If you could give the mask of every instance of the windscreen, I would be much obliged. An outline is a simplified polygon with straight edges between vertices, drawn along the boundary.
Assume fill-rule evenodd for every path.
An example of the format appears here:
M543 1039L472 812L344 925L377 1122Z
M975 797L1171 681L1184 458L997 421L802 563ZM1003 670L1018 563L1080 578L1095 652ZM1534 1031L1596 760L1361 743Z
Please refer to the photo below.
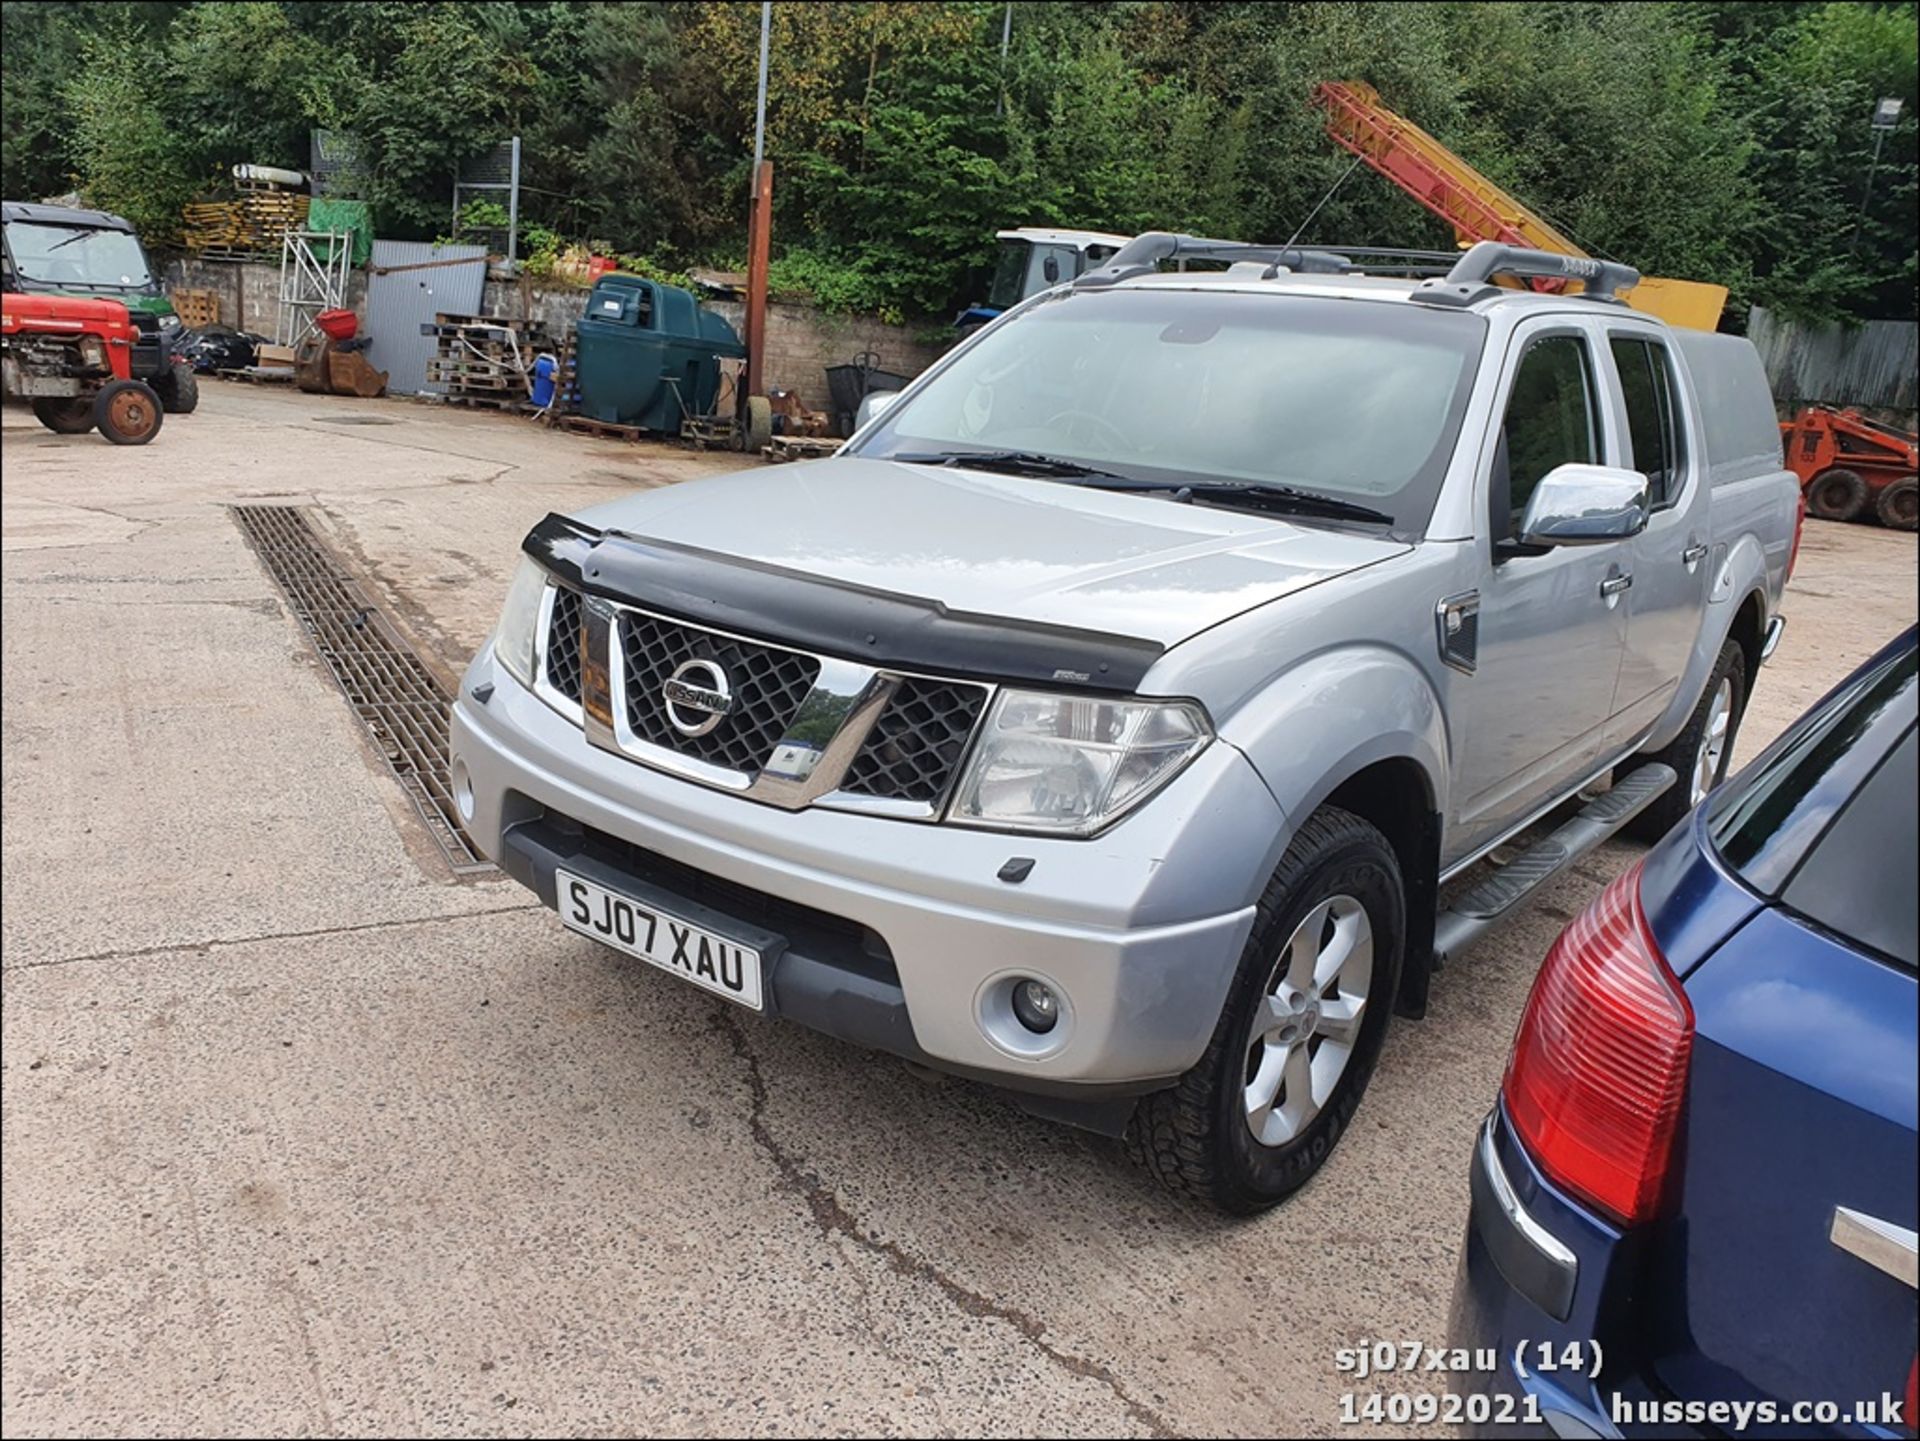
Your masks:
M911 397L895 406L857 453L871 457L958 450L1040 452L1147 482L1249 484L1310 490L1388 512L1402 531L1424 527L1451 453L1486 330L1480 317L1393 302L1143 288L1066 293L984 334Z
M1886 725L1904 731L1914 724L1920 672L1911 640L1807 714L1706 803L1708 831L1721 858L1753 888L1770 897L1781 892L1864 780L1862 772L1880 764L1887 744ZM1898 858L1901 865L1911 867L1911 854Z
M1024 241L1002 241L993 279L989 291L989 306L1001 310L1010 308L1023 298L1028 267L1032 252L1029 244Z
M10 220L5 227L6 243L18 272L26 279L66 287L98 286L115 289L145 287L151 279L144 253L136 237L127 231L93 228L78 228Z

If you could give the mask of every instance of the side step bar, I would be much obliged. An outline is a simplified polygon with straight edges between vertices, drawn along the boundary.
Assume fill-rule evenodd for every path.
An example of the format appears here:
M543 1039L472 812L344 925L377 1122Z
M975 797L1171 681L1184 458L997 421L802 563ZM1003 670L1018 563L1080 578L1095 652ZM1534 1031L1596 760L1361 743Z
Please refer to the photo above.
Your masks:
M1503 921L1516 914L1542 884L1619 831L1679 779L1672 767L1655 763L1640 767L1584 806L1575 816L1457 899L1450 908L1441 912L1436 921L1433 965L1437 971Z

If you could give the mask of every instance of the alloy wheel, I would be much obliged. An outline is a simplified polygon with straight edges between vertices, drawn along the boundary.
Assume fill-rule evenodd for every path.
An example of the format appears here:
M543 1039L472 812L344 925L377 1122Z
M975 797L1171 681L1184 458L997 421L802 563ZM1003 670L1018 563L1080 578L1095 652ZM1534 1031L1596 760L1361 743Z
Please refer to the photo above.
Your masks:
M1339 894L1321 901L1307 913L1282 949L1251 1025L1244 1076L1243 1105L1248 1127L1259 1144L1273 1148L1299 1136L1325 1106L1347 1066L1359 1037L1373 971L1373 931L1365 906L1352 896Z
M1697 805L1711 789L1717 780L1726 750L1732 715L1732 682L1730 678L1723 678L1714 693L1693 769L1690 795L1692 803Z

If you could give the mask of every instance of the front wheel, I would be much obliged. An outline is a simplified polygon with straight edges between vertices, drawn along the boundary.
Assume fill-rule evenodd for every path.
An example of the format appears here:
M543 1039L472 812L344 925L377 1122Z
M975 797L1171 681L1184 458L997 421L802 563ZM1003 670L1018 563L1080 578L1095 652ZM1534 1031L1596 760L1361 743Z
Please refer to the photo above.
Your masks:
M40 398L32 402L33 413L44 426L58 434L69 435L84 434L94 427L93 402L91 397Z
M145 445L156 435L161 427L163 412L160 400L152 388L141 380L117 379L103 387L93 401L93 421L107 440L117 445Z
M1266 887L1222 1015L1202 1060L1171 1089L1142 1099L1128 1136L1129 1149L1163 1184L1234 1214L1251 1214L1270 1207L1304 1184L1325 1163L1361 1101L1386 1035L1402 967L1406 930L1404 889L1395 852L1377 828L1344 810L1323 806L1303 824Z
M163 409L170 414L190 414L197 408L199 397L197 378L189 366L178 362L169 362L164 373L153 381L153 387L160 399Z

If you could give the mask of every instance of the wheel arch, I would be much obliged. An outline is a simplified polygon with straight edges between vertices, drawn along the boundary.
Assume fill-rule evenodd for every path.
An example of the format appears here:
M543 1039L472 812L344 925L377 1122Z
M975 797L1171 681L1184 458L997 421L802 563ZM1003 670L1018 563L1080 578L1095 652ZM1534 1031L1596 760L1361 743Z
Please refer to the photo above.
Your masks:
M1746 684L1749 694L1761 663L1766 631L1768 606L1764 592L1756 586L1744 597L1735 611L1726 638L1735 642L1742 651Z
M1639 746L1642 754L1657 752L1672 742L1691 717L1726 640L1735 639L1742 648L1749 695L1760 664L1766 630L1775 609L1774 598L1784 592L1786 555L1790 543L1782 542L1777 566L1756 537L1748 532L1735 541L1714 574L1695 647L1667 709Z
M1320 806L1332 804L1368 820L1388 838L1400 863L1407 907L1407 953L1396 1007L1404 1016L1424 1013L1430 967L1440 851L1450 772L1445 712L1431 683L1408 656L1381 646L1330 650L1285 671L1223 725L1220 735L1245 753L1288 819L1260 875L1270 875L1298 826Z
M1432 968L1442 822L1430 776L1414 758L1402 756L1373 761L1333 787L1323 802L1358 816L1380 830L1394 850L1400 866L1406 910L1406 939L1400 984L1395 1000L1397 1013L1412 1018L1424 1017Z

